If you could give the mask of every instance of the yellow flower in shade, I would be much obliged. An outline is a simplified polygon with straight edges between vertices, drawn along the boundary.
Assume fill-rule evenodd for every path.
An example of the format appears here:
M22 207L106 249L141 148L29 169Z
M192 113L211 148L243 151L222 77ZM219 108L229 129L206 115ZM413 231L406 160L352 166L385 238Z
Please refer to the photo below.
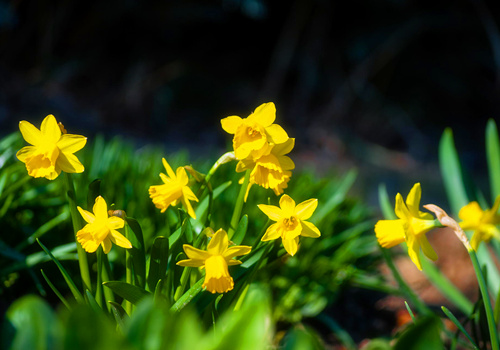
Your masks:
M102 245L103 251L107 254L110 250L113 243L124 248L132 248L130 241L115 229L124 228L124 221L122 218L115 216L108 217L107 205L103 197L100 196L96 198L93 208L93 214L77 206L77 208L83 218L88 223L85 227L77 232L77 240L87 252L91 253L96 251L100 244Z
M269 152L270 144L277 144L282 143L288 140L288 136L284 129L277 124L273 124L276 117L276 109L274 103L271 102L263 104L256 108L254 112L246 118L242 118L238 116L230 116L221 120L222 127L227 133L234 134L233 145L236 158L241 160L250 156L257 158Z
M272 221L277 221L269 227L263 236L262 241L267 241L276 239L281 237L285 250L292 256L298 251L299 236L316 238L321 236L320 232L315 225L305 220L309 219L315 211L318 203L317 199L310 199L301 203L296 206L294 200L289 196L285 194L280 198L279 207L275 206L262 204L258 206Z
M183 247L185 253L189 259L182 260L176 263L181 266L204 267L206 272L204 282L202 286L212 293L224 293L232 290L234 286L234 282L228 271L228 265L238 265L242 262L233 258L239 255L247 255L251 250L251 246L236 246L228 247L229 243L227 233L223 229L219 229L212 237L207 247L207 251L198 249L186 244Z
M500 224L500 215L497 213L500 205L500 196L498 196L492 208L487 210L483 211L477 202L472 202L463 207L459 212L459 218L462 220L459 224L463 230L474 230L474 231L471 241L471 245L474 250L478 249L480 242L484 241L489 242L494 237L500 240L500 232L496 225Z
M167 175L160 173L160 177L165 184L161 185L150 186L149 191L150 197L157 208L161 209L161 213L165 212L170 205L176 206L180 201L186 209L188 213L192 218L196 219L196 216L190 201L194 201L198 202L198 198L196 196L188 186L189 179L184 167L178 167L175 174L165 158L162 159L163 164L167 172Z
M256 159L249 158L239 161L236 168L236 172L241 172L251 168L252 170L250 175L249 186L247 190L247 195L251 185L256 184L267 189L267 188L271 188L277 196L283 193L283 189L287 188L287 184L292 174L290 170L294 169L295 166L293 161L289 157L285 155L293 149L295 140L294 138L289 138L286 142L272 146L271 153L262 156Z
M436 260L437 256L434 250L429 243L425 235L425 233L438 226L433 218L432 214L421 212L419 208L421 196L421 188L420 183L416 183L410 191L405 203L400 193L396 195L395 213L399 219L393 220L379 220L375 226L375 230L376 236L380 245L385 248L390 248L406 241L408 248L408 253L411 259L420 271L422 269L420 258L420 248L423 252L430 260Z
M40 177L44 177L50 180L54 179L63 171L67 173L80 173L84 171L84 167L73 153L81 149L85 146L87 138L83 136L63 133L54 116L49 114L42 122L40 130L32 124L26 121L21 121L19 127L23 137L32 146L27 146L18 151L16 157L25 164L29 175L36 178Z

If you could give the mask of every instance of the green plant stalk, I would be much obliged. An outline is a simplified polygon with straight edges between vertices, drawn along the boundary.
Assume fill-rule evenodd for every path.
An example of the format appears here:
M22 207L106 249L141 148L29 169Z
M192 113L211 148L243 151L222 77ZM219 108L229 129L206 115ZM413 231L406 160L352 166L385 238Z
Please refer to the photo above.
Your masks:
M77 232L82 228L81 217L77 209L76 200L76 194L74 188L73 182L70 174L64 173L64 182L66 189L66 194L69 204L73 227L75 241L76 241L79 265L83 286L83 290L88 290L92 291L92 287L88 263L87 254L84 250L80 243L77 241L76 236Z
M99 246L96 253L97 253L97 278L96 285L95 300L101 309L102 309L102 298L103 294L102 283L102 268L103 270L102 255L104 254L103 250L101 246Z
M234 234L240 220L243 207L245 201L245 197L246 193L249 183L250 174L251 170L247 170L245 176L243 183L240 188L240 190L236 201L235 206L228 231L228 239L230 240Z
M191 268L189 267L185 267L181 275L180 279L180 283L177 288L174 294L174 301L177 301L182 295L184 291L190 276L191 272Z
M483 275L481 269L477 256L475 252L472 248L469 248L468 251L470 257L474 268L479 285L486 313L491 343L491 348L497 350L499 349L498 335L491 302L486 283Z
M102 279L101 287L102 289L102 283L104 283L112 280L111 275L111 269L108 258L106 254L102 255L102 265L101 274L102 272L101 279ZM107 306L109 312L112 312L112 305L108 302L115 302L114 294L113 293L111 289L107 288L103 288L104 295L105 299L105 303Z
M128 249L127 249L125 255L126 253L126 283L133 285L134 285L133 264L132 257ZM124 303L124 308L129 316L130 314L131 316L133 305L129 301L125 300ZM130 228L126 222L124 226L126 237L130 242L130 231L129 233Z

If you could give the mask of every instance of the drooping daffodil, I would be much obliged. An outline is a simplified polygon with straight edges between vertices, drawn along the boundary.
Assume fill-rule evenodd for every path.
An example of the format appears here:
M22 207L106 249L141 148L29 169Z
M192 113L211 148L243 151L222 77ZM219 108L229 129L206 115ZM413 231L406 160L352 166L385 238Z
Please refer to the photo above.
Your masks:
M379 220L375 226L375 231L379 244L384 248L390 248L406 241L408 248L408 253L411 259L418 269L422 270L420 255L420 248L430 260L437 260L437 255L428 240L425 234L434 228L442 226L435 221L432 214L421 212L419 208L421 197L421 188L420 183L416 183L412 188L409 193L405 203L400 193L396 194L395 213L398 219L392 220Z
M318 203L317 199L309 199L297 205L291 197L285 194L280 198L279 207L271 205L262 204L258 205L259 209L265 213L271 220L277 222L269 226L261 240L266 241L281 238L284 248L291 256L295 255L298 249L299 240L299 236L317 238L321 235L319 229L313 224L307 221L312 215L317 207Z
M26 121L20 121L19 126L23 139L32 146L26 146L19 150L16 155L19 160L25 164L29 175L36 178L43 177L53 181L63 171L67 173L80 173L84 171L84 167L78 159L73 153L83 148L86 144L87 138L81 135L67 134L61 124L57 122L53 115L48 115L42 122L40 129L37 128L32 124Z

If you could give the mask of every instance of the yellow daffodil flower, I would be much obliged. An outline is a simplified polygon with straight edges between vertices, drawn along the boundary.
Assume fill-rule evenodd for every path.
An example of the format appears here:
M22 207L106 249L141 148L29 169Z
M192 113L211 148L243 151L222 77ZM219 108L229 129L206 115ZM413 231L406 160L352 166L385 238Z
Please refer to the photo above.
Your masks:
M100 196L96 198L93 208L93 214L77 206L77 208L83 218L88 223L85 227L77 232L77 240L87 252L91 253L96 251L100 244L102 245L103 251L107 254L110 250L113 243L119 246L127 249L132 248L130 241L115 229L124 228L124 221L122 218L115 216L108 217L107 204L103 197Z
M273 124L276 117L276 109L274 103L270 102L263 104L256 108L254 112L246 118L242 118L238 116L230 116L221 120L221 124L223 129L230 134L234 134L233 145L236 158L240 160L250 156L257 158L269 152L270 144L277 144L282 143L288 140L288 136L284 129L277 124Z
M459 212L459 218L462 220L459 224L463 230L474 230L474 231L471 241L471 245L474 250L478 249L479 245L482 241L489 242L494 237L500 240L500 232L496 225L500 224L500 215L497 213L500 205L500 196L496 198L493 208L483 211L477 202L472 202L463 207Z
M224 293L232 290L234 286L234 282L228 271L228 265L236 265L241 264L241 261L233 259L235 256L248 254L251 250L251 246L236 246L228 247L229 243L227 233L223 229L219 229L212 237L207 247L206 251L198 249L186 244L183 247L185 253L189 259L182 260L176 263L181 266L204 267L206 272L204 282L202 286L212 293Z
M190 201L194 201L198 202L198 198L196 196L188 186L189 179L184 167L178 167L175 174L165 158L162 158L162 162L167 172L167 175L160 173L160 177L165 184L161 185L150 186L149 191L150 197L157 208L161 209L161 213L165 212L170 205L176 206L180 201L186 209L188 213L192 218L196 219L196 216Z
M57 178L61 171L68 173L80 173L84 171L84 167L73 153L81 149L85 146L87 138L83 136L63 133L54 116L49 114L42 122L40 130L32 124L26 121L21 121L19 127L23 137L32 146L27 146L18 151L16 157L25 164L29 175L36 178L40 177L44 177L50 180Z
M438 226L436 224L432 214L421 212L419 208L421 197L421 188L420 183L416 183L410 191L405 204L400 193L396 195L395 213L399 219L393 220L379 220L375 226L375 230L376 236L380 245L385 248L391 248L405 241L408 246L408 253L411 259L420 271L422 269L420 258L420 248L427 257L432 260L437 260L437 256L434 250L426 238L425 233Z
M257 206L272 220L277 222L268 227L261 241L267 241L276 239L281 237L284 248L292 256L298 251L299 236L316 238L321 236L320 232L315 225L305 220L309 219L315 211L318 203L317 199L310 199L301 203L296 206L294 200L289 196L285 194L280 198L279 207L275 206L262 204Z
M293 150L295 139L290 137L286 142L273 146L270 153L259 158L255 159L249 158L239 161L236 168L236 172L241 172L251 168L252 170L250 175L249 186L247 190L247 195L251 185L256 184L267 189L267 188L271 188L277 196L283 193L283 189L287 188L287 184L292 174L290 170L294 169L295 165L293 161L289 157L284 155Z

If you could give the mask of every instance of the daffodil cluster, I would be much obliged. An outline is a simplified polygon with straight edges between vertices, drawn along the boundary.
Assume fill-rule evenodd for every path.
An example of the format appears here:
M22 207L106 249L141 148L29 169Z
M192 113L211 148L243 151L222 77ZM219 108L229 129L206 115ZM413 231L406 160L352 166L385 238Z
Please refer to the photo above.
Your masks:
M270 102L261 105L255 109L255 111L246 118L242 118L238 116L230 116L221 120L222 128L230 134L234 134L233 141L233 146L236 159L239 160L236 170L238 172L242 172L246 170L251 170L249 183L249 187L254 184L271 189L278 195L282 194L291 176L291 170L295 168L293 161L286 155L294 148L294 139L289 137L285 130L279 125L274 123L276 116L276 109L274 103Z

